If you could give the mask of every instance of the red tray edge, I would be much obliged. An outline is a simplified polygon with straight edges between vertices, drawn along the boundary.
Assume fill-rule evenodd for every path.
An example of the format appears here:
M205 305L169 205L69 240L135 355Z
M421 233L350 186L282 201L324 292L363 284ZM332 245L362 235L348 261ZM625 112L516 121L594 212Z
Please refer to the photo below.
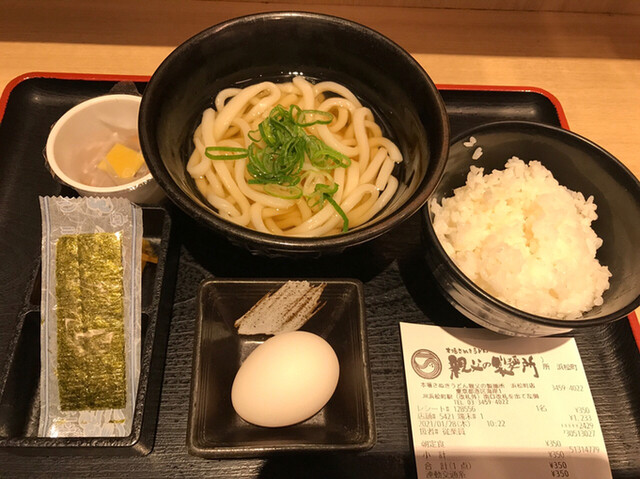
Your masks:
M148 82L151 76L141 75L101 74L93 73L49 72L43 72L35 71L21 74L8 82L0 97L0 121L2 119L10 93L20 83L25 80L33 78L50 78L72 80L99 81L119 81ZM555 107L562 128L569 129L569 125L563 108L557 97L547 90L538 87L524 86L487 85L445 84L436 84L437 88L443 90L499 91L530 92L539 94L547 98Z
M83 73L57 72L44 72L34 71L21 74L9 81L4 89L0 98L0 121L2 120L9 97L13 89L23 81L34 78L47 78L69 80L98 81L121 81L144 82L148 82L151 76L137 75L103 74Z
M16 77L7 84L0 97L0 121L2 120L8 99L12 90L23 81L32 78L48 78L93 81L119 81L148 82L151 76L135 75L101 74L57 72L27 72ZM569 125L563 108L557 97L548 91L539 87L519 86L475 85L451 84L436 84L437 88L443 90L501 91L520 91L537 93L547 98L555 107L562 128L569 129ZM628 317L638 347L640 350L640 323L634 310Z
M490 91L503 92L507 91L520 92L530 92L539 94L547 98L552 103L556 110L561 127L568 130L569 126L563 107L557 97L547 90L539 87L527 86L486 85L447 84L436 84L436 87L441 90L461 90L484 91Z

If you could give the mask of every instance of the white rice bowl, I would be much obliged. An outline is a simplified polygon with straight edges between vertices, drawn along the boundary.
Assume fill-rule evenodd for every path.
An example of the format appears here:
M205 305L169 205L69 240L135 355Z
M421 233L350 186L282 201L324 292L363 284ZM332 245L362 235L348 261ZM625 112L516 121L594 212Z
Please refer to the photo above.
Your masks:
M606 266L600 265L595 255L602 242L590 226L597 219L596 206L591 196L586 200L581 193L571 191L557 182L551 173L538 161L525 162L514 157L506 161L505 170L496 170L485 176L482 168L471 166L466 185L455 190L452 197L443 199L441 205L433 200L431 207L434 214L433 228L445 251L463 273L478 286L496 298L518 309L540 316L557 319L576 319L595 306L601 305L603 292L608 289L611 274Z

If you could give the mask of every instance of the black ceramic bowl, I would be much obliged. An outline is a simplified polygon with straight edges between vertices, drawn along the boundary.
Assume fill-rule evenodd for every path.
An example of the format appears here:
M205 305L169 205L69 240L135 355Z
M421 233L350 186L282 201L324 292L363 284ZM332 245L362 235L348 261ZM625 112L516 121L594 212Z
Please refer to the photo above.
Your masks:
M381 235L405 220L423 206L442 174L449 145L449 123L442 98L428 75L408 53L384 36L366 27L340 18L310 13L283 12L252 15L231 20L208 29L188 40L171 53L152 76L144 93L140 111L139 130L142 150L152 173L169 198L194 219L255 252L282 254L338 252ZM266 80L289 81L297 73L312 79L334 80L348 87L371 109L387 135L398 145L405 159L393 172L399 181L398 191L387 206L371 221L344 234L317 238L292 238L261 233L222 220L201 196L184 167L193 148L192 136L204 109L211 105L217 93L230 86L244 86Z
M591 226L604 243L598 250L597 257L601 264L608 266L611 273L610 288L603 294L603 305L595 307L576 320L557 320L529 314L501 302L478 287L460 271L444 251L432 227L431 199L423 211L426 235L427 260L445 296L464 315L487 328L510 335L538 336L555 334L578 328L602 324L623 318L640 305L640 204L640 184L637 178L613 156L592 142L567 130L528 122L499 122L482 126L466 132L452 142L446 170L431 198L440 202L445 197L451 196L454 189L464 185L471 165L483 167L486 175L494 169L503 169L506 162L512 155L524 160L539 160L561 184L574 191L582 192L585 198L593 194L597 209L598 218ZM483 154L477 161L471 160L476 147L482 147ZM471 148L463 146L472 135L478 142Z

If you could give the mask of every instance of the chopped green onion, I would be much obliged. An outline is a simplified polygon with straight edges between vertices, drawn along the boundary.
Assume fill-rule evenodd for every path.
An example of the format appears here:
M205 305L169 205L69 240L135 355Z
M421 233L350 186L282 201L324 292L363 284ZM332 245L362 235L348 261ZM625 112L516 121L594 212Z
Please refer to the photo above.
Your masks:
M288 110L278 104L272 109L267 118L258 125L258 129L249 132L248 137L252 142L248 148L224 147L207 147L204 155L213 160L232 160L248 158L247 169L252 178L247 183L263 185L264 193L286 199L297 199L303 196L302 189L298 185L302 178L305 159L308 158L312 166L318 170L332 170L336 168L348 168L351 164L350 158L328 146L320 139L307 133L303 128L315 125L328 125L334 119L331 113L318 110L304 110L296 105L291 105ZM348 231L348 217L333 198L338 189L337 183L328 184L318 183L312 194L304 195L311 207L323 204L326 199L343 219L343 232ZM316 197L316 202L310 202Z
M329 185L320 183L315 185L314 192L306 198L308 201L315 196L319 197L314 203L310 204L310 208L318 205L322 206L325 200L330 203L343 220L343 225L342 232L348 231L348 225L349 223L348 218L342 209L333 198L333 196L337 191L339 186L335 183Z
M277 197L285 199L297 199L302 196L302 192L300 188L295 186L284 186L273 184L265 184L264 189L265 193Z
M234 147L217 147L207 147L205 150L205 154L209 159L216 160L232 160L241 159L247 157L247 149ZM220 152L220 154L215 154L215 152Z
M247 133L249 134L247 135L250 140L255 143L258 143L263 140L262 139L261 137L254 137L253 135L260 132L258 131L260 130L253 130Z
M338 188L338 184L334 183L333 185L319 184L315 185L315 192L317 192L331 196L337 192Z
M327 202L329 202L340 216L342 217L343 221L343 225L342 232L347 232L348 230L348 225L349 223L348 218L345 213L333 198L325 193L323 195Z
M319 169L334 169L339 167L344 168L350 167L351 159L345 155L329 147L319 139L313 136L308 136L306 139L309 159L313 166Z
M295 120L296 124L303 127L307 127L312 126L316 124L323 124L325 125L330 124L333 119L333 115L329 112L318 110L302 110L299 106L295 105L291 105L290 112L292 116ZM312 116L318 116L322 119L312 120L306 120L305 117L307 115Z

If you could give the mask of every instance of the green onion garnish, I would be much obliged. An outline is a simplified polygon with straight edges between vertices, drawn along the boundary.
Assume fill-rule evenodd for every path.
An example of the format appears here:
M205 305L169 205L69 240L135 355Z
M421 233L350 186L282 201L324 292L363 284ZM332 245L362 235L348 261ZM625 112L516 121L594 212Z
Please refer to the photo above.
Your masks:
M273 184L264 184L264 191L270 195L286 199L299 199L302 195L302 191L299 187L295 186L285 186Z
M343 225L342 232L347 232L348 230L348 218L345 213L340 207L334 199L330 196L326 194L323 194L324 199L332 205L333 207L342 218L343 220Z
M326 145L322 140L312 135L307 134L304 128L319 124L327 125L334 119L331 113L318 110L304 110L293 104L288 110L278 104L271 111L268 117L259 124L258 129L249 132L248 137L252 142L248 148L224 147L206 147L205 155L212 160L232 160L248 158L247 169L252 177L248 182L252 184L264 184L264 192L270 195L286 199L296 199L303 196L301 188L297 186L301 180L305 159L308 159L312 166L319 170L331 170L337 168L347 168L352 163L350 158ZM343 232L348 231L348 217L333 198L339 186L334 183L331 185L317 184L313 193L305 197L312 207L318 205L322 206L325 200L330 203L343 220ZM311 204L315 196L316 200Z
M343 225L342 232L348 231L348 218L342 209L333 198L333 195L338 191L338 185L334 182L333 185L319 184L315 184L314 193L308 196L308 200L314 196L318 196L317 201L310 205L312 207L319 204L321 207L325 200L331 204L331 205L342 218L343 220Z
M245 158L247 155L247 150L243 148L231 147L207 147L205 150L205 154L209 159L216 160L233 160Z
M302 110L299 106L295 105L291 105L290 110L292 117L295 115L295 122L300 126L305 127L312 126L316 124L330 124L333 119L333 115L331 113L318 110ZM312 118L315 116L319 117L319 119L313 120ZM308 115L310 118L306 118Z

